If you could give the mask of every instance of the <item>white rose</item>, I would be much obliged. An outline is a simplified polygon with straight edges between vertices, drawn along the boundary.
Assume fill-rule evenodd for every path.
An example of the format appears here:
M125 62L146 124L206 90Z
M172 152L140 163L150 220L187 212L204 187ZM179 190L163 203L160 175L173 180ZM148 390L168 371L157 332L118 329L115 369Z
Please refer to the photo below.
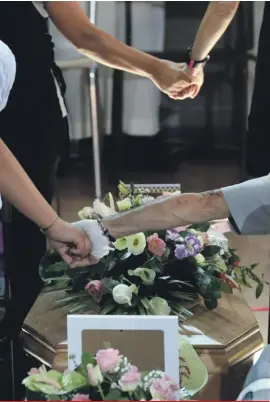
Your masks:
M120 284L116 286L113 289L112 295L115 302L119 304L126 304L131 305L132 295L132 291L129 286L128 286L124 284Z
M131 200L129 198L125 198L125 199L118 201L117 200L117 205L120 212L127 211L131 208L132 204L131 206Z

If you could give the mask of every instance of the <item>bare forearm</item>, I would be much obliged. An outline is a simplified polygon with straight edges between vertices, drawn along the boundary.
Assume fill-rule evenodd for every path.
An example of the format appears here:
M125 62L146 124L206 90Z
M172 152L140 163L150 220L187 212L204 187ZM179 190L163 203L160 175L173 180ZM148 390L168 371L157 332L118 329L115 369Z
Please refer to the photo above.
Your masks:
M239 1L212 1L209 5L200 26L195 39L192 50L192 58L195 60L203 60L210 52L224 33L231 22L237 10L239 5Z
M162 68L160 60L152 56L126 45L105 32L99 30L95 27L91 27L82 38L78 48L81 53L101 63L106 66L122 70L149 78L153 78L158 72L158 70Z
M126 45L107 33L97 28L94 24L90 23L88 17L80 6L79 2L69 1L47 1L45 5L49 15L52 20L58 28L73 44L81 53L103 64L108 66L151 78L155 73L154 69L159 69L160 61L156 58Z
M2 140L0 140L0 193L14 206L23 214L36 223L39 227L44 228L50 226L57 216L55 212L45 200L33 184L16 159L6 146Z
M117 238L142 231L167 229L197 223L218 219L223 219L229 217L229 211L223 195L221 191L213 191L211 192L196 194L185 194L158 200L152 203L123 214L114 215L103 220L103 224L110 232L113 237Z

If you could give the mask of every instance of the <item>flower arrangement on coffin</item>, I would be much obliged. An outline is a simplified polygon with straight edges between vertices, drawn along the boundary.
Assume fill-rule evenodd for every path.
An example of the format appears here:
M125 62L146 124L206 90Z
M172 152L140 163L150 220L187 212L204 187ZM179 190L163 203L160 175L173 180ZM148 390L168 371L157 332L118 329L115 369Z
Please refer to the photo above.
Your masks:
M118 239L111 246L106 256L101 259L97 265L81 269L70 269L52 250L46 255L41 265L41 276L50 288L66 289L66 296L57 302L57 307L68 306L71 313L83 313L90 310L91 299L98 303L100 314L139 314L166 315L173 314L178 315L180 320L184 320L188 316L193 315L187 310L188 304L194 302L199 297L203 298L205 305L208 309L215 309L223 292L232 293L234 288L240 290L242 286L251 287L250 281L257 283L256 296L259 297L262 292L265 281L254 273L255 264L248 266L241 266L239 258L234 250L229 247L228 240L223 234L216 231L214 226L209 223L204 223L165 231L140 233ZM115 213L129 210L154 200L154 198L133 193L124 183L120 182L119 188L122 198L115 203L111 193L105 198L105 202L95 201L92 208L88 206L78 213L81 219L91 219L97 215L104 217ZM163 196L178 196L167 193ZM110 206L105 205L107 199Z
M97 351L96 356L86 353L82 354L82 364L74 371L66 371L62 373L52 370L47 371L44 366L38 369L33 369L29 372L28 377L23 380L23 383L28 390L27 394L28 400L34 396L35 400L73 400L71 401L107 400L179 400L179 386L168 376L163 371L155 370L148 372L140 372L139 369L131 364L126 357L120 354L119 350L108 348Z

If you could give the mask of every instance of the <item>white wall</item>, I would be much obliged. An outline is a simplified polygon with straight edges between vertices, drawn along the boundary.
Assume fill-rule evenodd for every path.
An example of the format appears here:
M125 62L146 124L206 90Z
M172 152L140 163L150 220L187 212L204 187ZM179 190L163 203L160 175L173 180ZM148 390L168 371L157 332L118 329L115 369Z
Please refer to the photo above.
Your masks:
M125 132L131 135L155 135L159 130L158 114L160 99L160 92L150 81L125 73L124 94L123 127ZM133 45L142 50L163 51L164 25L164 11L160 1L158 6L149 1L142 1L132 3L132 14L134 19L132 36L133 40ZM66 98L68 106L71 126L71 138L76 139L91 137L88 91L86 71L72 70L64 73L67 84L67 93ZM124 14L123 1L103 1L97 3L97 26L121 40L124 40ZM100 65L99 70L99 81L101 112L102 120L106 133L110 133L112 97L112 70ZM81 57L73 47L59 32L51 23L50 27L56 46L55 51L57 60L66 60ZM252 53L256 54L264 3L256 0L254 5L255 13L255 46ZM254 62L249 62L249 91L248 102L250 103L254 80ZM87 13L88 5L86 1L79 2Z

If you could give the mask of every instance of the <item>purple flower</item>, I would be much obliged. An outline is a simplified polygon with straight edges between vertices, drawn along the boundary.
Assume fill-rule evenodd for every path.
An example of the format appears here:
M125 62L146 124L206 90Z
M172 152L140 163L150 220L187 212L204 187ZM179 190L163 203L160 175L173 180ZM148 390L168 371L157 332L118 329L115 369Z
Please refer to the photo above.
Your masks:
M185 239L186 247L188 251L189 255L194 257L195 256L200 252L201 246L200 240L194 235L188 235Z
M176 245L175 252L175 257L180 260L187 258L189 255L185 244L180 244L182 245Z
M174 241L178 240L180 236L178 231L174 229L171 229L167 231L167 239Z
M175 255L177 259L181 260L188 257L194 257L200 252L201 248L201 244L198 238L194 235L190 234L185 239L183 244L179 245L176 246L175 251Z

